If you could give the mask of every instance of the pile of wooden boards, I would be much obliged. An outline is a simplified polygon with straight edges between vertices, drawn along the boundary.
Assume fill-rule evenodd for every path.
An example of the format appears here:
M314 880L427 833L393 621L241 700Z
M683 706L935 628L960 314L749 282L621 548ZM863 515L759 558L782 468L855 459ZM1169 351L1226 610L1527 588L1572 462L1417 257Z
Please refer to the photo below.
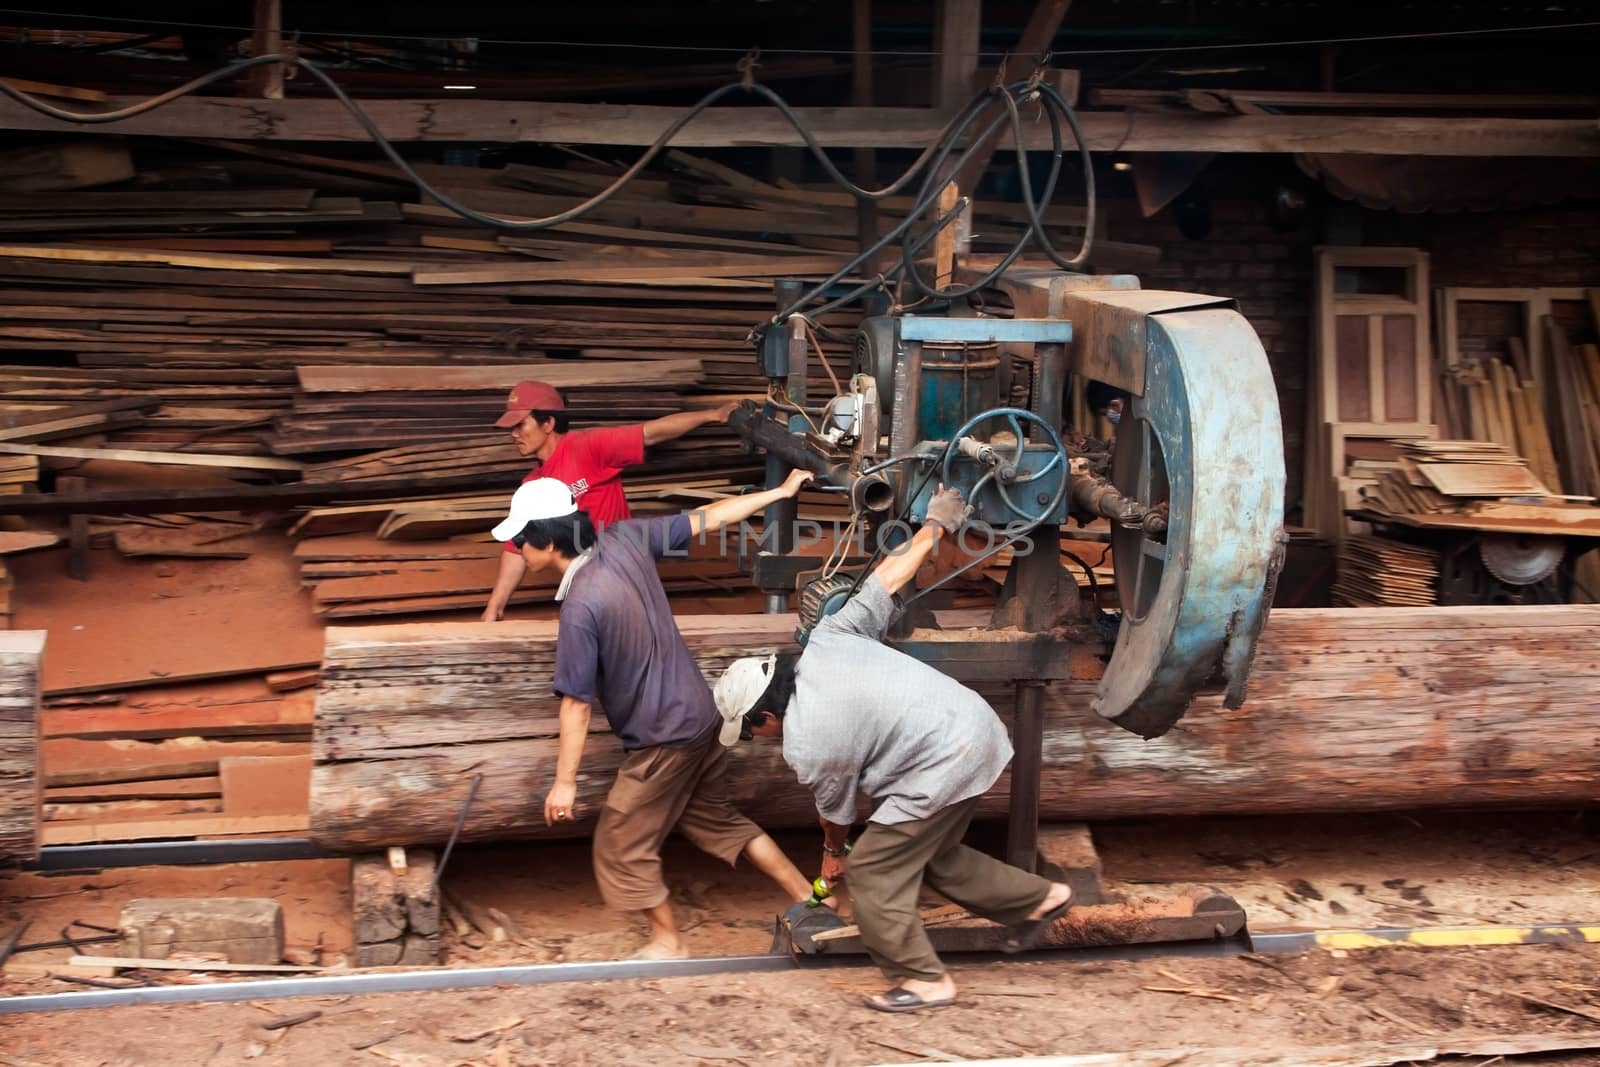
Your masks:
M1420 515L1464 512L1466 503L1475 500L1515 498L1542 500L1551 494L1531 472L1525 459L1509 452L1504 445L1490 442L1444 440L1396 441L1399 455L1396 464L1373 484L1362 489L1362 503L1367 509L1387 515Z
M310 670L135 692L47 698L38 720L41 800L41 841L45 845L160 838L298 834L305 829L305 800L309 770L309 738L316 671Z
M1437 602L1439 567L1439 553L1429 548L1383 537L1351 534L1339 546L1338 578L1331 590L1334 604L1352 607L1405 606L1431 605Z
M761 391L749 330L771 315L773 278L828 276L848 258L855 222L820 194L746 182L734 172L687 156L674 156L676 170L647 173L592 218L558 228L507 234L427 203L396 167L241 144L209 143L143 148L109 179L125 187L17 194L0 206L0 349L20 354L0 368L0 445L16 449L0 469L0 488L33 480L40 465L63 470L94 460L131 461L243 479L293 479L304 460L314 481L417 475L415 497L461 492L461 479L527 469L492 422L511 383L535 376L567 389L576 426L638 421ZM580 160L564 167L519 164L497 170L424 164L428 179L463 200L518 217L569 208L612 180L622 166ZM743 457L732 436L719 429L660 450L660 470L689 474ZM847 372L853 311L822 315L816 348L839 373ZM445 471L457 477L447 490L428 485Z
M40 697L40 673L46 635L43 631L0 632L0 866L37 857L40 810L37 727Z
M1089 713L1092 679L1054 684L1047 690L1042 811L1046 818L1100 819L1170 815L1351 811L1475 805L1576 806L1590 803L1600 739L1592 698L1600 675L1600 606L1476 607L1463 608L1301 609L1273 612L1261 640L1245 705L1225 711L1219 695L1198 697L1178 730L1148 742ZM328 848L357 851L447 840L475 775L484 775L462 835L471 841L587 835L622 755L597 714L578 781L578 821L546 827L541 804L557 758L558 708L549 683L556 628L547 622L330 628L315 718L311 805L312 838ZM754 741L731 750L730 795L739 808L768 828L815 825L815 806L781 759L781 745ZM677 624L709 680L737 657L768 650L792 650L793 616L680 617ZM979 814L993 818L1007 809L1007 776L983 800ZM1010 715L1011 687L980 687L1004 718Z

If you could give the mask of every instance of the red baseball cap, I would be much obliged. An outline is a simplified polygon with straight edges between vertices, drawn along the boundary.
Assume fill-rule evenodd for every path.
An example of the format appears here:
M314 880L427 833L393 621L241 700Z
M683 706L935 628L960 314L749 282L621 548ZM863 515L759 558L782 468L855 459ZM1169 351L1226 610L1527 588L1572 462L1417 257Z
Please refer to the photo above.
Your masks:
M540 381L526 380L516 384L509 392L505 412L495 423L497 427L509 429L517 425L532 411L563 411L565 407L562 397L554 387Z

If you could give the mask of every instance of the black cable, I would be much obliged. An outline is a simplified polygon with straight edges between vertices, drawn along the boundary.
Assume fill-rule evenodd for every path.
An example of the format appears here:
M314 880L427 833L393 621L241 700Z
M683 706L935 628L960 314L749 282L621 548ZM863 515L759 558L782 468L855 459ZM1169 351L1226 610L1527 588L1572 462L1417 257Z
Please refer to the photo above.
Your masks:
M992 283L1022 253L1031 237L1037 237L1048 256L1065 269L1077 269L1085 263L1092 239L1096 208L1092 166L1074 112L1053 88L1028 80L984 90L948 121L937 137L897 179L879 189L866 189L847 179L787 102L766 86L741 80L711 91L671 123L633 164L604 189L571 208L548 216L514 221L476 211L439 190L419 174L339 84L318 65L298 55L268 54L240 60L142 102L106 112L79 112L51 105L0 80L0 93L49 118L79 124L106 124L141 115L214 83L261 65L277 63L305 70L345 108L389 160L421 191L463 219L513 232L544 230L577 219L614 197L644 170L685 126L714 103L737 90L749 91L779 110L831 178L858 198L877 201L901 190L926 168L923 184L904 220L771 320L779 324L898 238L902 244L901 264L888 275L906 275L921 292L937 300L967 296ZM946 161L970 126L992 105L995 96L1004 104L1004 113L993 120L972 143L983 144L1005 122L1010 121L1030 224L1006 256L976 283L940 290L930 287L914 265L915 254L956 218L961 208L936 221L930 230L915 239L907 235L917 219L928 209L949 179L940 180ZM1067 117L1083 159L1087 192L1085 237L1077 257L1066 261L1050 245L1028 171L1027 151L1015 95L1040 99L1052 127L1052 163L1043 198L1046 203L1053 194L1062 154L1057 111ZM881 278L856 288L855 298L882 282ZM825 307L831 309L846 301L834 300Z
M780 96L761 84L737 81L711 91L667 127L638 160L605 189L568 210L549 216L513 221L475 211L436 189L409 164L370 118L320 66L300 56L271 53L239 61L137 104L108 112L80 112L53 106L0 80L0 92L39 113L58 120L80 124L102 124L134 117L246 70L273 62L304 69L339 101L385 155L420 190L461 217L477 223L513 231L542 230L572 221L615 196L653 161L679 131L708 107L737 90L751 91L776 108L796 132L830 177L857 197L873 200L889 197L907 186L941 145L949 143L957 124L965 125L964 113L951 117L938 138L896 180L876 190L857 186L841 173L811 131Z
M927 282L922 275L909 246L905 248L902 262L906 277L918 291L933 299L948 300L969 296L991 285L1023 252L1033 231L1032 194L1020 115L1010 91L1010 87L998 94L1006 104L1006 114L1000 118L1010 120L1025 197L1030 207L1030 224L1001 261L976 282L939 289ZM1059 125L1053 112L1046 108L1052 135L1052 165L1045 192L1046 200L1052 195L1059 170L1061 151ZM1017 83L1025 90L1028 83Z

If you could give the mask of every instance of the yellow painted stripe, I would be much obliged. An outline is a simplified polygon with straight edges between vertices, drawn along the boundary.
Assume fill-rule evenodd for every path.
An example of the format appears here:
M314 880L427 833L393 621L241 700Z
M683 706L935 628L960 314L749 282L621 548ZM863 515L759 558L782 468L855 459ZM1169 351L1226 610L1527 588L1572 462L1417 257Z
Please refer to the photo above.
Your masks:
M1365 931L1321 931L1313 935L1318 948L1348 950L1387 947L1402 943L1430 947L1456 947L1510 945L1549 941L1570 941L1575 937L1589 943L1600 942L1600 925L1547 925L1543 926L1499 926L1426 928L1409 930L1389 937Z

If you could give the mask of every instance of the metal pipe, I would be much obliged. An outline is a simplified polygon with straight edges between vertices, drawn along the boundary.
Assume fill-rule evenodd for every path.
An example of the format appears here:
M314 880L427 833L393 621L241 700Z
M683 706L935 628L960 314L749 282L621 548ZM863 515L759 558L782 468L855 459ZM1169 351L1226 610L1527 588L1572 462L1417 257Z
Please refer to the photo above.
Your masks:
M752 401L746 400L733 410L727 423L740 437L793 467L810 471L820 478L825 478L838 484L848 484L833 476L838 465L807 447L804 441L778 422L765 416Z

